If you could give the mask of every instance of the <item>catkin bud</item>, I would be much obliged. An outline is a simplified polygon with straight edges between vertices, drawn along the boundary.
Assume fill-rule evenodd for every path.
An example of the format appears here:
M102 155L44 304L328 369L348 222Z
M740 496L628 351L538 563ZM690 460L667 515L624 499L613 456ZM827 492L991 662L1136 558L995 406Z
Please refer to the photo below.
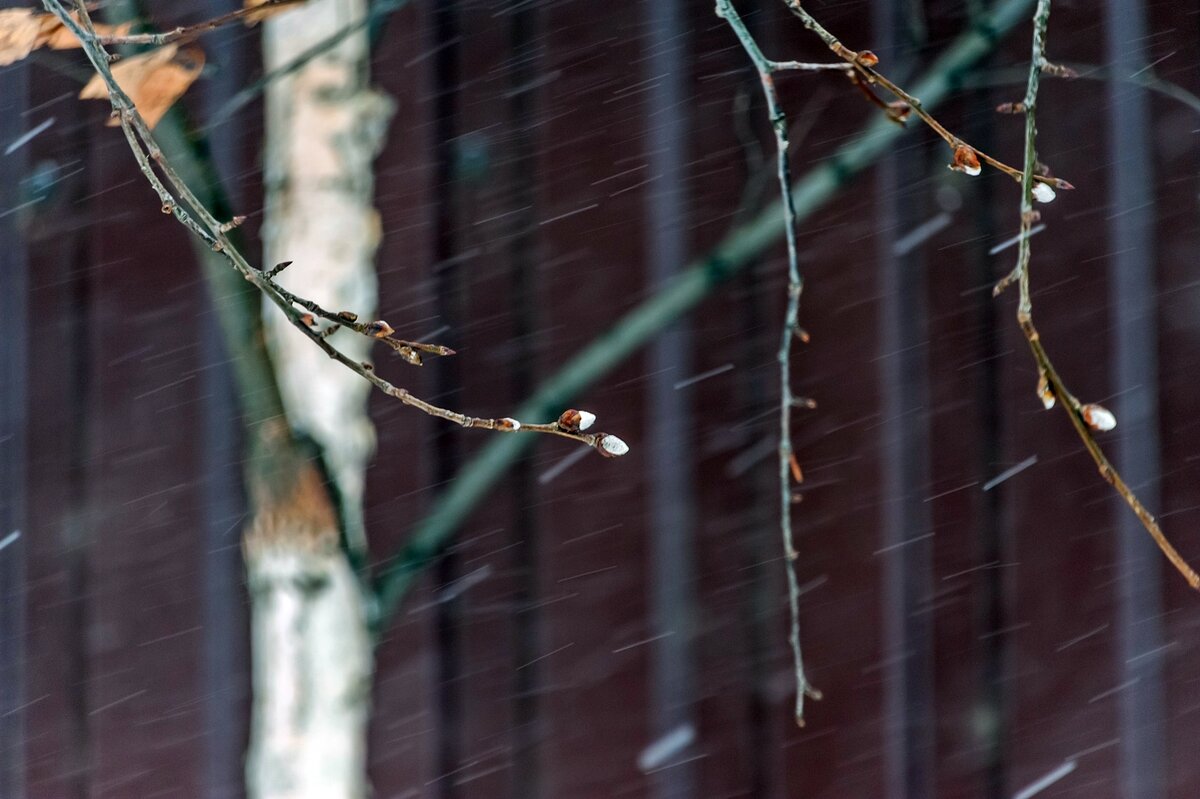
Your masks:
M1109 410L1098 404L1087 404L1081 407L1081 414L1085 422L1093 429L1102 432L1109 431L1115 428L1116 424L1115 416Z
M598 439L596 443L596 447L599 452L606 457L617 457L625 455L629 452L629 447L624 441L615 435L607 434L602 434Z

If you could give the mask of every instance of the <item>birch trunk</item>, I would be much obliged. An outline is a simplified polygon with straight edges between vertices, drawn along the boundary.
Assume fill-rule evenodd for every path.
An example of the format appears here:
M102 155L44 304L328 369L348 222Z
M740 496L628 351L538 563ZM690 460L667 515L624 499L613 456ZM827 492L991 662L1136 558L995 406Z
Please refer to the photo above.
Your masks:
M304 467L293 491L256 503L256 518L246 536L246 562L251 589L254 703L246 789L253 799L362 799L366 796L365 747L372 659L362 588L347 553L365 553L362 513L365 467L374 447L374 431L365 413L369 385L330 360L268 308L264 323L288 420L296 433L317 442L338 500L333 503L315 468ZM373 207L373 163L392 111L390 101L367 88L369 47L363 30L294 72L271 83L266 96L264 263L295 262L279 279L287 287L332 309L372 314L377 304L374 258L380 235L378 217ZM303 6L269 19L264 30L264 70L274 70L366 14L366 0L312 0ZM356 360L369 360L370 341L345 332L330 341Z

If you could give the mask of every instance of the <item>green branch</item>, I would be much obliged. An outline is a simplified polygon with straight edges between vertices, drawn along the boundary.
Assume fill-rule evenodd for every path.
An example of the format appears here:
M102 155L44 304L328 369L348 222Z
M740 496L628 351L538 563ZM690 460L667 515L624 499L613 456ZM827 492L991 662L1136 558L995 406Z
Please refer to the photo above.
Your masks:
M785 234L782 201L772 204L749 223L731 232L708 254L692 264L656 294L640 304L550 378L518 411L519 418L544 418L554 414L723 283L764 252ZM383 565L377 583L378 603L376 629L381 629L396 610L422 568L434 560L448 540L510 466L533 441L527 438L507 436L491 440L451 483L431 513L416 528L407 544ZM929 69L911 92L929 109L940 103L958 86L964 74L1022 19L1033 0L1003 0L989 13L978 19ZM904 130L882 116L867 127L863 134L795 183L792 192L797 221L803 221L824 205L833 195L887 151Z

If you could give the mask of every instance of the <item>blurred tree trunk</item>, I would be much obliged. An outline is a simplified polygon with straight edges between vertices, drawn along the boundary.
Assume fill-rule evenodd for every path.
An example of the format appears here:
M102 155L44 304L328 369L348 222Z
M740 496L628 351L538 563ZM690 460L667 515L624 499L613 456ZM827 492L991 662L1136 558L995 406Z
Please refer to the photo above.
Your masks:
M258 799L358 799L366 796L365 754L372 658L364 588L355 569L366 553L361 514L365 468L374 446L374 433L365 412L369 385L332 361L286 324L282 316L268 308L265 326L282 398L294 432L318 444L336 500L326 490L319 471L309 463L285 480L292 490L255 498L256 514L244 544L251 591L254 705L247 770L247 794ZM378 214L374 211L372 162L381 145L392 105L367 87L369 52L366 33L361 31L289 75L271 82L266 94L264 264L296 261L279 279L287 287L332 308L371 314L377 303L374 257L379 239ZM276 69L365 14L366 0L315 0L264 24L264 70ZM355 360L368 360L370 341L345 332L332 342Z

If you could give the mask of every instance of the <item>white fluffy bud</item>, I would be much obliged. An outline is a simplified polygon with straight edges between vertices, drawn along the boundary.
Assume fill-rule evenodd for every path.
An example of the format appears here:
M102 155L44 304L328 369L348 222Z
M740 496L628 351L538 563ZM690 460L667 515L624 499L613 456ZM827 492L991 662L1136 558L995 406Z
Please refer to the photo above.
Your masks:
M580 410L578 411L579 415L578 427L581 432L588 429L596 422L596 416L592 413Z
M1081 413L1085 422L1094 429L1102 432L1109 431L1115 428L1116 424L1115 416L1109 410L1098 404L1086 404L1081 409Z
M1048 203L1054 200L1056 196L1055 190L1047 184L1039 181L1034 183L1032 187L1032 192L1034 199L1041 203Z
M628 445L621 439L615 435L607 434L603 434L596 443L602 454L608 457L618 457L626 454L630 451Z

